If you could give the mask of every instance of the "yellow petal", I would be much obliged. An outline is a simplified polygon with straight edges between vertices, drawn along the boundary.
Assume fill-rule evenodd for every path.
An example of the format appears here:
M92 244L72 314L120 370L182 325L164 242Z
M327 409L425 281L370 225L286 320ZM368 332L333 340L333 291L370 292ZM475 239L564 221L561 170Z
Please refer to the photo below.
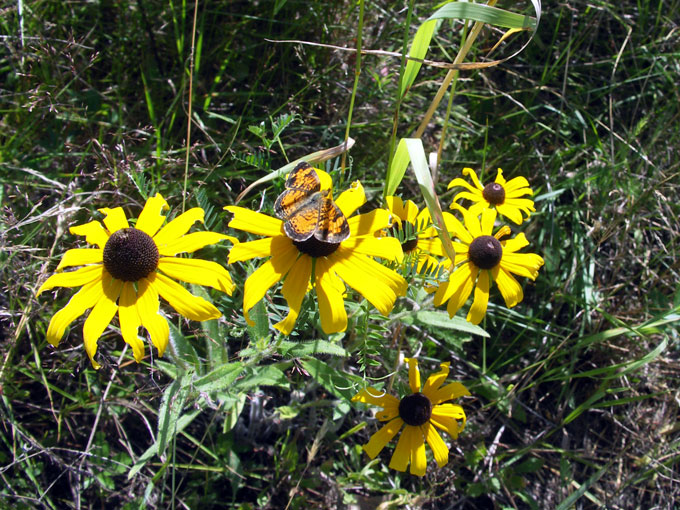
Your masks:
M492 209L485 209L482 211L481 222L481 235L492 235L493 231L494 224L497 216L496 210Z
M244 299L243 303L244 317L249 325L253 325L248 312L254 306L261 300L269 289L286 275L297 259L299 252L287 238L278 237L272 240L271 249L272 258L263 264L247 278L244 288ZM238 244L235 248L242 245Z
M203 231L201 232L196 232L185 235L171 242L159 247L159 254L163 256L173 256L179 253L192 253L206 246L214 244L223 240L229 240L233 243L238 243L237 239L233 237L209 231Z
M501 168L497 168L497 174L496 178L494 182L501 185L505 190L506 179L503 176L503 172Z
M284 236L277 237L269 237L252 241L240 243L232 247L229 254L228 259L228 264L249 260L253 258L268 257L273 253L273 244L275 239L288 239ZM281 246L278 243L283 241L277 241L277 248ZM292 242L288 242L288 245L293 247Z
M139 363L144 358L144 342L138 337L138 330L141 325L141 321L138 312L136 304L137 296L134 286L131 282L124 282L120 295L118 315L119 315L120 328L123 339L132 349L135 360Z
M497 212L509 219L516 224L519 225L522 223L523 219L521 212L518 208L511 206L507 204L496 205Z
M521 249L529 244L528 240L526 238L524 233L520 233L514 238L506 240L502 243L503 247L503 259L508 253L513 253Z
M501 266L498 266L492 270L492 273L500 291L508 308L513 307L523 300L523 292L521 286L514 277Z
M75 287L85 285L93 281L101 279L104 272L104 268L102 264L82 267L74 271L54 274L45 281L38 290L36 297L42 293L55 287Z
M322 330L327 334L345 331L347 324L347 315L344 306L343 293L344 285L331 269L330 264L327 259L319 257L316 261L315 287L318 300L319 311Z
M526 178L521 176L519 176L512 179L503 185L506 192L506 197L510 196L514 197L521 196L527 194L533 194L533 192L530 188L530 185ZM519 190L522 190L520 195L518 194Z
M409 461L411 465L410 473L417 476L424 476L426 469L426 458L423 432L417 427L406 425L401 435L396 447L389 465L390 468L400 471L405 471Z
M82 315L85 311L94 306L99 299L103 295L102 282L101 277L83 286L76 294L72 296L67 305L56 313L50 321L46 337L47 341L56 348L64 334L66 328L78 317Z
M282 289L282 295L287 302L289 307L289 313L283 320L273 326L285 335L289 335L293 329L300 310L303 299L306 294L310 284L312 268L312 259L308 256L302 255L296 261L286 276Z
M159 192L154 197L150 197L146 202L144 207L134 227L143 231L151 237L154 237L163 223L164 223L166 218L161 212L170 208Z
M387 210L381 209L375 209L367 213L354 216L348 219L348 224L350 228L351 237L364 236L372 236L374 233L390 226L390 214Z
M100 249L104 248L107 241L108 241L109 235L99 221L92 221L85 224L72 227L69 229L72 234L76 235L85 236L87 243L97 245Z
M412 393L416 393L420 392L421 384L421 379L417 360L414 358L404 358L404 362L408 363L409 371L409 385Z
M103 208L99 209L99 212L105 215L103 221L109 233L113 233L119 230L130 227L122 207L117 207L112 209L108 208Z
M395 418L395 419L385 424L375 433L371 437L369 441L363 448L370 458L374 459L399 431L404 423L400 418Z
M535 280L538 275L538 271L543 264L543 259L539 256L535 254L525 254L509 253L503 255L501 265L506 271Z
M391 418L386 418L387 415L383 415L382 421L398 416L398 408L400 400L386 392L369 387L362 390L350 399L354 402L358 401L364 403L377 406L389 411L389 414L392 414Z
M122 281L111 277L108 273L104 273L102 280L102 288L103 292L98 301L92 309L84 324L83 331L84 346L92 364L95 369L99 368L99 364L94 359L97 349L98 340L115 315L118 308L117 302L123 283Z
M177 217L167 224L153 237L159 249L163 246L177 240L186 234L194 223L197 221L203 222L204 218L204 212L202 208L197 207L188 210Z
M435 406L443 402L461 397L462 396L469 396L470 393L466 387L460 382L452 382L443 387L436 390L426 395Z
M55 271L59 271L65 267L102 263L103 259L103 249L79 248L69 250L65 253Z
M403 259L403 253L401 245L398 239L391 237L378 238L371 236L365 236L363 237L351 237L342 243L342 248L357 254L379 257L389 261L401 262Z
M434 305L439 306L443 303L450 300L452 296L465 294L464 290L461 294L461 290L471 279L472 271L475 267L473 263L468 262L459 266L454 272L449 275L448 281L441 283L438 288L434 298ZM469 284L469 290L460 306L462 306L472 290L472 281Z
M157 348L159 357L163 356L169 340L169 327L167 321L159 312L159 294L147 278L142 278L138 283L137 309L142 325L149 333L153 345Z
M450 370L450 362L440 363L441 370L438 372L430 375L427 379L424 386L423 385L422 393L426 396L432 401L432 396L439 388L443 383L448 375Z
M235 286L228 272L219 264L215 262L198 259L164 257L159 259L158 265L158 269L170 277L176 279L189 283L211 287L231 295Z
M449 450L440 435L432 424L429 422L422 426L425 428L426 441L432 450L434 458L440 468L448 464Z
M347 256L341 255L340 248L328 259L332 259L335 263L333 267L337 274L348 285L364 296L381 314L387 316L391 311L397 296L405 293L407 283L401 276L363 255L353 255Z
M366 199L363 187L359 181L354 181L350 188L342 193L335 202L345 216L349 218L356 210L366 202ZM385 211L389 215L390 214Z
M452 438L457 439L459 434L464 428L466 421L466 417L462 407L456 404L441 404L434 407L431 415L430 422L438 428L447 432Z
M489 279L489 270L480 270L479 275L474 293L474 298L473 303L469 310L466 320L474 324L479 324L482 320L486 312L488 303L490 282Z
M150 283L165 300L179 313L185 317L198 321L203 321L218 318L223 314L210 303L204 299L193 295L183 287L174 281L160 273L156 272L147 277Z
M468 299L471 293L478 274L479 270L473 263L469 262L459 267L456 272L462 271L464 277L467 272L467 277L463 278L460 285L449 301L447 307L447 311L452 318Z
M227 206L223 208L235 215L229 223L229 227L251 233L270 237L284 235L283 226L283 222L279 219L243 208L236 206Z

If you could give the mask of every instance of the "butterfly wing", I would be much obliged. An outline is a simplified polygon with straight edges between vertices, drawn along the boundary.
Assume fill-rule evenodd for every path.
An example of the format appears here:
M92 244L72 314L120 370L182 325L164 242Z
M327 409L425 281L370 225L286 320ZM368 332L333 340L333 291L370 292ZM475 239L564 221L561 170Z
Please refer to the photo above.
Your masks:
M349 226L346 218L340 209L331 198L326 196L322 201L319 210L319 218L317 226L314 233L315 238L320 241L334 244L339 243L347 239L350 234Z

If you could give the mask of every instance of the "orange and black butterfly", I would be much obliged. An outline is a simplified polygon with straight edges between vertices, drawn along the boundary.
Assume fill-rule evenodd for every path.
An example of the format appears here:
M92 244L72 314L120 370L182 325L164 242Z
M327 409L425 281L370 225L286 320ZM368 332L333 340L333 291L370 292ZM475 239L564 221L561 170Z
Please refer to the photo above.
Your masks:
M322 190L319 177L315 169L308 162L300 162L289 175L285 185L286 189L280 194L275 203L275 211L278 217L284 220L284 231L290 239L300 242L305 241L313 236L320 241L330 243L339 243L347 239L350 233L349 226L346 218L340 209L329 196L329 190Z

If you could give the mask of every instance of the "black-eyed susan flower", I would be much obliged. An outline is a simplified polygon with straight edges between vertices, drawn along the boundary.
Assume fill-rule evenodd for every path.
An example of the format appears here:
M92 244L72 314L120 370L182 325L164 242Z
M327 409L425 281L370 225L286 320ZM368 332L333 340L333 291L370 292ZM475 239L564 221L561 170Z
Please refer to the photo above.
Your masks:
M479 215L483 209L494 208L502 215L519 225L523 222L523 213L528 218L531 212L535 212L533 201L527 198L520 198L526 195L532 195L533 193L526 178L519 176L506 182L501 168L499 168L495 181L484 186L480 182L474 170L470 168L463 168L463 174L470 177L474 184L474 187L461 178L454 179L448 184L448 189L459 186L463 187L469 190L460 192L454 196L451 209L459 199L464 198L473 202L469 209L473 214Z
M517 252L529 244L523 232L511 239L501 241L502 237L508 236L512 232L508 226L503 226L493 235L494 224L497 214L494 209L483 209L480 217L469 210L457 206L463 215L465 226L455 219L455 234L459 241L454 241L453 245L456 255L447 281L440 284L435 294L434 301L436 307L448 300L447 310L451 318L465 304L474 287L474 299L467 316L469 322L479 324L486 313L491 280L495 281L508 307L513 307L523 300L522 287L512 275L515 274L535 280L544 261L538 254Z
M425 476L427 463L425 447L426 442L432 450L435 461L440 468L448 463L449 450L437 429L445 431L455 440L466 424L466 416L462 407L447 401L471 394L462 383L454 382L442 386L449 373L450 363L440 363L440 371L429 376L421 390L421 381L417 360L412 358L404 358L409 367L409 384L412 393L400 399L385 392L369 387L361 391L351 399L383 408L376 415L378 420L387 423L371 436L369 442L362 448L373 460L404 426L390 461L389 468L404 472L410 462L410 473L419 476Z
M382 208L365 214L351 216L366 200L363 188L359 182L355 182L350 189L340 195L335 204L346 220L349 231L348 237L340 242L326 242L311 234L301 241L293 240L288 234L297 234L311 227L303 217L291 227L289 222L237 206L226 206L225 209L234 215L229 227L265 237L261 239L237 244L229 251L229 264L261 257L267 259L245 282L243 307L245 320L250 324L249 310L262 299L268 290L278 282L283 280L281 292L289 307L289 314L273 327L285 334L290 334L299 315L303 299L310 289L314 288L317 296L322 330L327 334L344 331L348 324L343 295L347 285L359 292L383 315L389 314L397 297L406 294L407 283L401 276L371 258L378 257L388 260L401 261L403 255L399 241L394 238L377 238L374 234L390 225L390 213ZM323 189L323 196L328 196L331 179L324 171L316 170ZM325 224L340 226L339 222L323 220Z
M412 256L416 258L418 273L425 267L427 271L439 268L440 262L435 256L440 257L445 256L441 241L432 223L429 211L426 207L419 211L417 205L411 200L403 201L400 197L390 196L385 198L387 207L391 214L394 222L391 228L397 238L403 241L401 245L405 256ZM451 230L453 216L445 211L443 215L447 228Z
M234 285L228 272L217 263L198 259L174 257L180 253L189 253L224 239L234 239L221 234L207 231L186 234L196 221L203 221L204 211L200 208L190 209L163 226L166 218L161 212L168 209L168 204L159 193L148 199L136 223L131 227L121 207L98 209L104 215L103 226L98 220L70 228L72 234L85 236L87 242L98 247L70 249L66 252L57 268L57 273L49 277L38 290L38 295L55 287L83 287L51 319L46 336L49 343L56 347L70 324L87 310L92 308L84 324L83 333L85 349L94 368L101 366L94 360L98 340L117 312L123 340L132 347L134 357L138 362L144 357L144 342L137 336L140 325L147 330L153 344L161 357L169 340L169 328L166 320L159 312L159 296L163 297L178 313L190 319L201 321L221 317L221 312L205 299L193 295L172 278L194 284L209 286L227 293L232 294ZM73 271L61 272L65 267L84 266Z

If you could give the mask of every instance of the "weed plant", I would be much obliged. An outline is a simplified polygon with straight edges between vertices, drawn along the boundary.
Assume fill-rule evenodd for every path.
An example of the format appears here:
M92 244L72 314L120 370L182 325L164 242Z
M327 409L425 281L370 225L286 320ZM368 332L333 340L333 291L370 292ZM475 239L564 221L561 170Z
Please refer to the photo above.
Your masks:
M45 341L49 320L74 293L70 288L35 295L68 249L84 245L68 229L100 217L99 207L121 207L133 218L158 191L169 201L173 217L195 206L205 210L205 229L237 236L225 207L247 190L239 206L270 213L284 186L284 174L246 190L252 183L313 152L342 144L348 132L355 143L349 151L324 162L339 193L359 178L369 200L360 213L382 205L391 153L399 138L413 136L448 70L424 64L404 100L398 102L402 59L384 52L401 53L436 6L421 2L213 1L200 3L135 1L63 2L6 2L1 12L0 223L0 417L0 508L466 509L673 508L680 497L678 412L680 287L678 283L680 191L679 4L676 0L549 3L531 43L515 57L495 67L462 71L420 137L427 152L440 152L433 183L443 207L455 195L445 185L471 166L488 182L500 166L509 178L523 174L530 182L537 212L520 229L546 262L535 282L523 281L524 301L510 309L493 286L488 312L478 328L435 308L426 290L410 288L387 319L350 288L346 297L347 333L322 334L315 294L306 295L293 333L287 338L270 328L289 313L278 286L250 311L254 326L243 318L243 284L258 262L228 263L230 243L207 246L196 255L225 265L237 285L232 296L191 285L191 291L211 301L224 314L220 320L193 323L164 308L170 323L170 344L162 359L155 349L137 365L123 341L116 320L99 339L96 371L83 352L82 318L75 322L56 350ZM466 428L450 444L449 464L438 470L430 459L425 477L389 469L392 444L371 461L361 449L378 427L368 410L350 400L364 386L380 385L402 395L409 385L399 361L417 355L424 373L434 373L443 360L451 363L450 381L461 381L472 395L459 400L467 416ZM465 60L474 63L509 56L530 38L527 32L510 37L488 56L505 29L485 26ZM460 20L441 23L426 59L452 63L466 29ZM423 206L418 183L409 169L396 193ZM498 6L532 15L531 3ZM407 278L420 279L413 263ZM344 51L359 46L374 53Z

